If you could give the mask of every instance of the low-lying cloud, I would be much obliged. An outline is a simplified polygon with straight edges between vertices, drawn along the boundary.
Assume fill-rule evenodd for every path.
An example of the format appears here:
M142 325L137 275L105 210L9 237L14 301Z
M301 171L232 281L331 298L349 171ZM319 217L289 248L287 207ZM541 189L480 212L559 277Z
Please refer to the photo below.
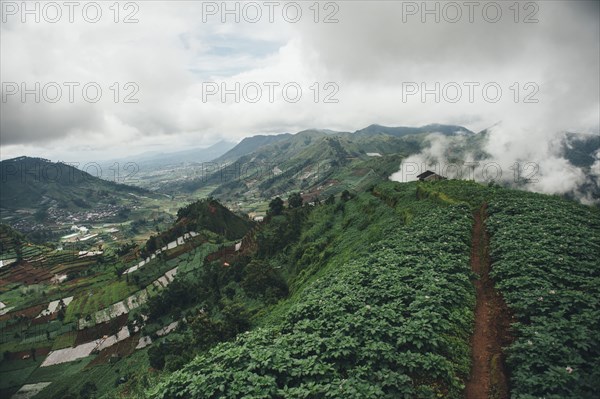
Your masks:
M468 137L464 134L448 136L437 133L427 136L425 147L420 153L411 155L404 160L398 171L390 176L391 180L404 182L417 180L417 174L430 170L449 178L474 180L480 182L491 182L541 193L571 196L586 204L600 203L600 149L594 153L595 161L589 168L574 166L564 155L566 132L554 132L550 134L546 131L538 129L525 129L498 124L478 134L485 135L481 149L468 144ZM580 135L579 139L588 140L591 135Z

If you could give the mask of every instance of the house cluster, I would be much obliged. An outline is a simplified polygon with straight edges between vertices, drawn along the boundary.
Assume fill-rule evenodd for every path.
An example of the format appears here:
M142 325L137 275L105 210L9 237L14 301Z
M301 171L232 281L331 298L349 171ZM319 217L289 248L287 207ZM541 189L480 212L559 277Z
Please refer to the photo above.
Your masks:
M124 209L123 206L106 204L102 204L94 207L94 210L90 211L89 210L83 211L74 211L67 209L63 209L56 206L51 206L48 210L47 220L61 223L69 221L72 223L93 223L112 218L118 215L118 213Z

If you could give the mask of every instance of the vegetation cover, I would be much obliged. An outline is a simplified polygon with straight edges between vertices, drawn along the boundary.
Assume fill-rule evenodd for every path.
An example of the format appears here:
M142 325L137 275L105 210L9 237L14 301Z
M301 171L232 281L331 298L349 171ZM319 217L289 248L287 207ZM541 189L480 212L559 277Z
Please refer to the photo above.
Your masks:
M469 340L474 300L468 263L470 230L472 222L469 208L464 205L441 206L430 200L414 201L415 185L402 187L394 185L399 200L395 210L369 194L362 194L337 211L344 214L337 222L345 225L347 234L331 243L334 255L305 287L291 299L295 303L282 311L282 318L240 336L233 342L220 344L198 357L148 392L150 397L168 398L181 397L192 398L243 397L254 398L282 397L291 398L326 397L367 398L395 398L460 397L469 371ZM414 214L410 223L404 224L389 218L400 215L400 210ZM385 235L369 243L369 227L385 230ZM334 214L337 205L329 205L322 211Z
M419 195L452 201L464 201L475 207L487 201L487 229L490 234L491 276L517 320L512 326L513 343L508 349L507 361L511 376L511 395L515 398L524 399L595 398L600 389L600 266L598 260L600 252L600 210L596 207L586 206L558 197L505 189L493 186L485 187L474 183L455 181L420 184Z
M382 183L310 201L295 191L284 200L273 198L262 224L234 214L211 197L180 208L173 226L139 247L135 243L109 249L60 286L29 285L26 292L8 284L1 300L20 298L17 318L11 313L0 320L5 358L0 367L3 376L0 395L11 395L23 384L51 381L36 397L271 398L463 398L472 365L470 340L473 331L475 292L470 262L474 210L486 210L485 225L490 236L491 276L515 319L510 331L515 340L506 349L512 399L593 398L599 390L600 350L600 280L600 210L559 198L460 181L441 181L424 183ZM173 281L162 288L149 287L147 302L119 319L78 332L74 322L149 285L174 268L179 269ZM143 326L132 338L107 350L70 362L39 368L47 351L67 348L114 332L123 326ZM60 270L59 251L30 245L16 231L0 226L0 243L12 258L20 244L25 258L40 252ZM190 230L199 235L158 256L140 270L122 276L121 271L138 261L136 251L146 256ZM74 299L63 314L32 322L50 301L73 295ZM152 338L150 346L135 349L141 336ZM168 336L160 332L176 322ZM35 265L21 273L36 271Z
M594 398L598 394L600 386L600 214L598 210L558 198L514 191L501 190L489 203L488 229L491 235L492 276L518 320L513 326L517 339L508 351L508 364L512 372L512 395L519 398Z
M62 209L70 208L75 209L80 208L89 209L101 203L113 204L119 202L131 193L150 195L147 190L102 179L102 171L94 165L89 169L94 175L76 168L66 163L54 162L40 158L21 157L12 159L0 161L0 202L3 208L12 209L34 208L39 211L55 203Z

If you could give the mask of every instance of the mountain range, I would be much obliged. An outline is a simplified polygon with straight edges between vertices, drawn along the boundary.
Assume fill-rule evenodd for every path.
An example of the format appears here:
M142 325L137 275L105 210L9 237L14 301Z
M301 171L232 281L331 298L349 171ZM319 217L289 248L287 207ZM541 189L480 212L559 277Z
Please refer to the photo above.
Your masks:
M434 132L449 136L462 135L476 147L477 134L461 126L433 124L421 127L391 127L372 125L354 132L341 132L319 129L305 130L292 135L288 133L269 136L260 135L246 138L228 152L214 159L212 169L205 168L193 178L170 183L160 189L170 193L181 192L192 193L212 186L211 194L225 201L245 198L268 198L296 190L302 190L308 198L326 195L347 189L354 190L365 188L377 181L384 179L398 169L401 159L421 150L426 136Z
M432 132L449 138L460 137L456 142L451 141L444 150L450 160L460 161L467 153L478 161L488 156L484 150L488 129L476 133L462 126L435 124L418 127L391 127L374 124L354 132L342 132L323 129L309 129L293 134L257 135L245 138L235 146L232 142L221 141L210 147L169 153L147 153L120 161L137 162L140 180L125 181L128 185L101 179L68 165L37 158L21 157L0 162L1 178L0 207L6 222L15 215L6 212L18 210L43 218L48 210L55 209L74 212L87 211L101 207L117 207L132 199L132 194L146 196L163 194L194 198L209 195L219 199L230 206L239 202L266 201L275 196L283 197L294 191L301 191L305 200L322 199L345 190L360 191L388 178L408 156L419 153L429 145L427 139ZM571 132L564 134L561 146L562 155L574 166L589 172L596 161L600 145L600 137ZM590 177L584 185L585 190L598 193L598 182Z

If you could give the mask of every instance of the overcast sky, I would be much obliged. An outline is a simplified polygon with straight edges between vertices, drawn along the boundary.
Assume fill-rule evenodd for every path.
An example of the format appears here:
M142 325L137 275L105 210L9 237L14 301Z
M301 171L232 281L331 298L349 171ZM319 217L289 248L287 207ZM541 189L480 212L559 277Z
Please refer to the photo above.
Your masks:
M164 151L209 145L223 139L234 141L258 133L294 132L312 127L353 131L374 123L393 126L438 123L459 124L476 131L503 121L507 137L519 137L519 146L536 146L559 130L599 132L600 13L597 1L569 1L511 2L474 2L471 7L462 2L427 2L428 14L420 2L366 1L311 2L240 3L229 2L227 7L240 13L223 14L222 2L167 2L153 1L121 2L119 9L109 8L113 2L81 3L72 9L57 1L58 8L28 1L29 10L39 9L39 23L33 14L24 14L21 2L2 1L1 62L2 99L0 155L2 160L23 154L67 161L95 161L148 151ZM224 102L219 93L223 87L229 90ZM240 83L239 102L235 102L236 83ZM40 103L35 102L36 82L39 86ZM97 17L95 4L100 4L102 15ZM103 94L94 102L98 86ZM432 91L422 99L423 87ZM56 101L57 86L63 95ZM531 133L532 140L521 137ZM258 87L262 95L257 101Z

